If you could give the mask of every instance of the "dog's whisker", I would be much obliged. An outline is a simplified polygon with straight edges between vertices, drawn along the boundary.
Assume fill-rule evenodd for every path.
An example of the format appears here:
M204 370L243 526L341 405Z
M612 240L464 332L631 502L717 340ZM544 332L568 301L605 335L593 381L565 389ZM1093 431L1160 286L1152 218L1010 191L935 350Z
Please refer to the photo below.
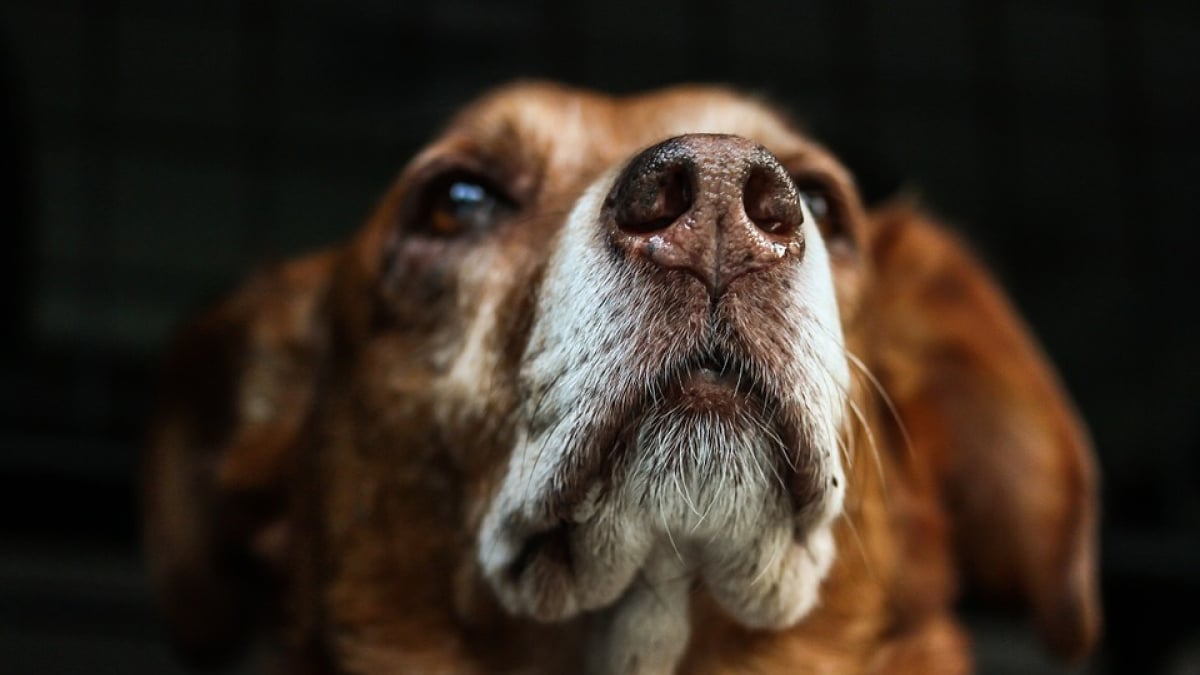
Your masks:
M686 505L693 514L699 516L700 514L694 503L686 486L686 481L683 481L683 485L680 484L680 477L678 472L673 472L672 477L675 483L677 491L680 493Z
M660 516L664 530L673 551L680 564L686 564L682 555L677 545L671 532L671 529L666 517L665 510L660 501Z
M853 412L866 436L876 472L881 488L885 503L888 503L888 488L883 464L878 445L862 411L856 403L852 399L847 399L850 408Z
M856 509L849 509L843 514L843 518L854 539L862 561L867 572L872 581L878 585L881 582L876 573L867 551L865 544L861 536L858 528L854 521L854 513L862 513Z
M844 349L848 362L855 366L875 389L884 403L897 426L905 445L906 451L910 457L914 456L914 448L907 428L893 400L881 383L860 358L848 349Z
M785 547L780 546L776 546L771 556L764 565L761 566L758 572L750 581L750 586L757 586L767 574L775 568L779 561L786 553Z

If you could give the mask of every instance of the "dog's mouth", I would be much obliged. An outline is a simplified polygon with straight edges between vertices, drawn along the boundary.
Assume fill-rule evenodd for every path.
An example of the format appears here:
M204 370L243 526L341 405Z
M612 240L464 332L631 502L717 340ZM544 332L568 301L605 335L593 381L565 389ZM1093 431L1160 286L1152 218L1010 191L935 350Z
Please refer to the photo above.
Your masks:
M741 363L720 352L707 352L664 374L662 391L664 402L680 404L684 409L707 410L719 413L728 408L730 404L743 403L750 398L762 399L756 380Z
M565 451L560 470L544 483L546 490L509 514L509 522L495 524L497 531L507 532L502 567L492 568L497 587L511 605L543 619L557 619L610 604L624 593L634 576L664 554L678 561L687 574L706 578L734 611L750 623L779 626L795 615L746 587L751 580L780 574L780 560L803 567L793 550L805 549L811 530L796 514L812 496L799 459L801 430L792 428L800 413L791 416L773 384L735 351L708 348L670 364L626 396L627 405L613 407L578 444Z
M706 480L705 472L721 472L720 461L738 461L754 450L715 440L698 455L686 437L696 428L767 437L758 469L770 472L780 487L791 486L799 440L785 406L771 391L778 390L746 360L730 350L708 347L663 368L660 373L624 396L628 404L614 407L606 417L596 420L595 433L578 448L578 459L558 483L562 491L555 495L556 511L572 520L585 519L592 509L594 501L613 492L614 484L628 479L629 468L657 450L661 470L698 473L696 480Z
M741 356L732 350L710 347L665 369L643 394L642 401L634 410L626 412L630 419L626 420L623 429L644 427L648 420L677 420L679 424L719 424L733 429L747 427L770 436L771 470L778 473L793 470L799 439L794 428L796 417L821 412L792 410L777 396L781 386L767 373L754 366L752 360ZM628 439L616 438L616 445L623 447L628 445Z

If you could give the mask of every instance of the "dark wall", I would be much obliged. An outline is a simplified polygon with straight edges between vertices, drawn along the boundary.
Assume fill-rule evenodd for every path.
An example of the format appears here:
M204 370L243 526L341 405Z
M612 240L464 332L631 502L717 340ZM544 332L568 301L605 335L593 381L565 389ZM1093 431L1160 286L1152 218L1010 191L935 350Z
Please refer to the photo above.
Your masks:
M0 259L0 311L7 317L0 362L0 660L43 672L114 656L157 673L167 667L136 564L136 507L131 488L154 364L172 327L257 264L339 240L354 230L391 177L454 109L487 87L521 76L549 77L623 93L686 80L728 83L777 99L845 157L871 199L913 190L968 235L1003 280L1062 371L1093 429L1105 475L1104 558L1110 638L1100 662L1111 672L1157 672L1200 652L1200 624L1194 619L1165 620L1162 608L1194 606L1200 596L1200 429L1195 288L1200 168L1200 10L1193 0L1009 0L986 2L855 0L698 2L444 0L434 3L319 0L161 3L106 0L9 0L0 11L0 162L7 165L0 210L7 235Z

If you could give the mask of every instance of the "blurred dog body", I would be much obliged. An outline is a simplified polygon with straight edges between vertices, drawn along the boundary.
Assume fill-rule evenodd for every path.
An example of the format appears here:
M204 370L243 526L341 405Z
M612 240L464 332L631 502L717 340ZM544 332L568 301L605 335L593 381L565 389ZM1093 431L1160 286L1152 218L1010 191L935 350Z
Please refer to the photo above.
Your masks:
M622 99L536 82L497 90L469 106L402 173L364 228L344 246L263 272L184 332L169 363L145 468L146 532L151 568L178 643L195 659L221 659L265 627L287 672L604 673L720 672L957 673L970 671L969 644L951 609L962 583L1026 606L1050 649L1068 659L1085 656L1100 630L1095 580L1095 475L1086 433L1050 366L994 283L956 240L917 208L899 203L868 211L838 160L759 101L719 89L681 88Z

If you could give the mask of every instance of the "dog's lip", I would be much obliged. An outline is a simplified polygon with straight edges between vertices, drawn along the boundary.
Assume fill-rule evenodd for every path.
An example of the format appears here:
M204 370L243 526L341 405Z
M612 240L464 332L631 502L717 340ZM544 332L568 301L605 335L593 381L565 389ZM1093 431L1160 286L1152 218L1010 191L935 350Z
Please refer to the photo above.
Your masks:
M730 362L715 355L705 355L692 368L689 374L707 382L719 383L731 381L738 368L731 366Z
M593 519L600 505L615 489L613 467L623 462L625 453L635 450L637 429L648 415L721 416L746 420L757 416L764 428L771 428L785 453L800 441L780 411L780 402L769 394L769 380L765 382L754 376L755 371L750 362L717 350L705 350L665 368L641 390L641 396L633 397L596 428L580 461L561 477L548 501L550 517L539 527L528 532L521 543L520 550L505 570L508 579L519 579L535 559L548 554L570 567L576 533ZM781 460L776 470L788 485L792 484L796 469Z
M597 497L596 484L605 492L610 466L636 444L637 431L648 415L663 414L735 416L740 418L761 417L763 423L774 428L780 439L789 445L795 441L793 432L784 425L779 413L780 405L746 362L716 350L705 350L662 369L659 374L607 415L593 429L580 456L588 458L574 464L573 469L556 486L553 511L568 520L579 520L581 511L586 514Z
M748 368L743 364L736 360L718 353L709 353L689 360L673 369L667 369L663 375L660 390L668 400L682 396L686 398L698 394L734 399L756 398L761 400L765 398Z
M785 453L800 442L795 432L787 423L787 416L780 413L781 402L770 394L769 380L758 379L750 362L717 350L705 350L665 368L640 391L640 395L629 398L588 435L589 440L579 462L560 478L547 502L549 519L524 537L519 553L506 568L507 578L518 579L536 558L548 551L570 567L574 533L593 519L600 503L613 491L614 467L621 463L625 454L635 448L637 430L648 414L735 416L742 420L758 416L765 428L771 427ZM796 468L782 461L777 471L791 485Z

